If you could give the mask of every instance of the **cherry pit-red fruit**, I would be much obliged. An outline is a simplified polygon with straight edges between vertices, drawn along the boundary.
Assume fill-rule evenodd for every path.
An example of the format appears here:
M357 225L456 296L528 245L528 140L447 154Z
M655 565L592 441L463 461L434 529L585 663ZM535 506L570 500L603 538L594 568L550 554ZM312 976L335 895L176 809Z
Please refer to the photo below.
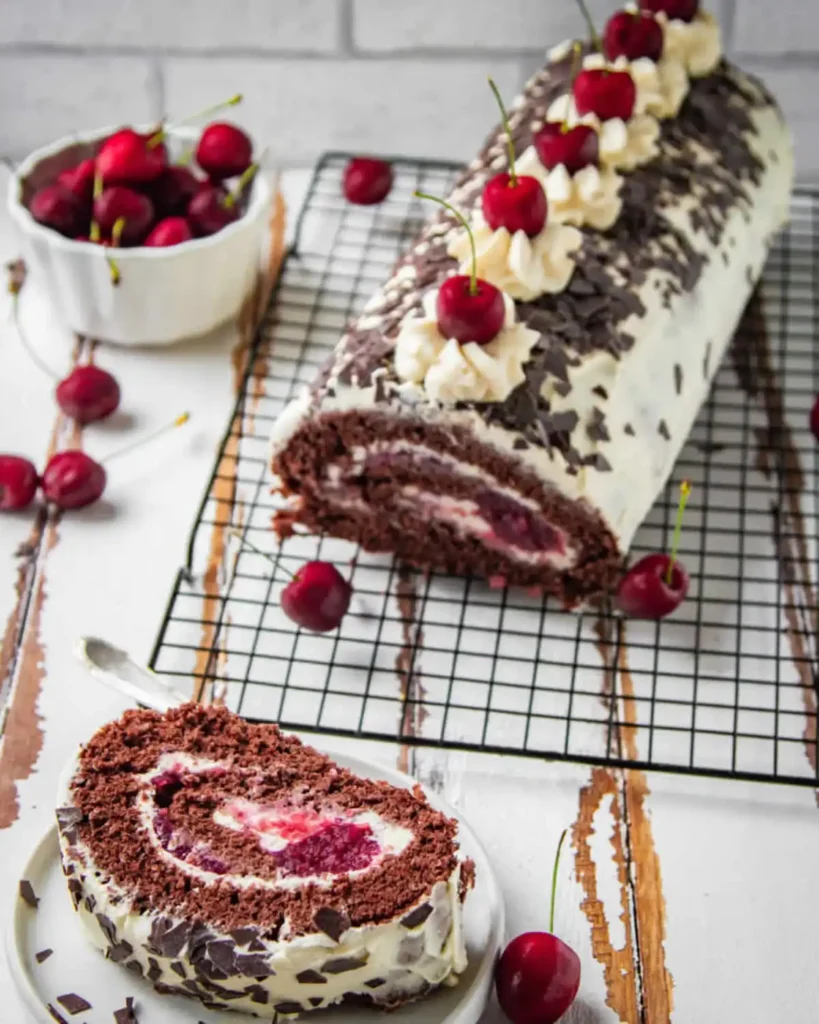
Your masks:
M491 342L502 330L505 318L505 308L502 294L495 286L478 277L474 294L471 288L471 278L467 275L456 275L445 279L439 290L436 303L436 313L439 330L446 339L454 338L461 344L472 342L482 345Z
M529 237L534 237L542 231L546 223L548 205L543 187L535 178L528 176L517 176L515 182L509 173L498 173L487 182L482 195L482 208L485 219L493 230L504 228L512 234L521 230Z
M153 181L159 176L167 165L167 149L162 141L152 142L152 137L155 133L142 134L130 128L124 128L116 132L103 142L96 159L96 167L105 185L119 184L130 185Z
M117 221L121 219L125 222L120 241L124 245L137 245L144 239L152 223L154 216L153 204L146 195L121 185L116 185L105 189L95 201L93 209L95 219L104 235L110 236Z
M641 9L654 13L664 13L671 20L679 20L689 23L694 20L699 10L699 0L639 0Z
M57 403L63 412L81 425L99 421L111 415L119 406L121 397L120 388L115 378L108 372L93 364L76 366L69 375L57 385L56 392Z
M39 482L38 474L35 466L28 459L14 455L0 455L0 510L18 510L26 508L32 501L36 493Z
M655 17L647 11L637 12L624 10L616 13L609 19L604 32L603 47L606 57L613 61L622 55L632 62L643 57L657 62L662 55L664 40L662 27Z
M331 563L320 561L311 561L298 570L291 581L284 588L281 595L281 606L287 616L302 627L315 632L325 632L337 629L349 607L352 593L351 585Z
M501 1008L513 1024L553 1024L564 1015L573 1002L579 989L581 970L580 958L567 944L553 934L546 932L529 932L518 936L509 943L499 961L496 972L496 990Z
M574 101L580 115L594 114L602 121L618 118L627 121L632 117L636 100L636 87L631 75L624 71L613 71L601 68L581 70L574 81L573 90Z
M82 203L73 193L57 182L43 187L34 194L29 205L30 214L38 222L68 237L73 237L83 230L85 218Z
M57 183L73 194L84 206L89 206L92 200L95 171L95 161L90 158L82 161L74 167L65 170L57 176Z
M173 216L162 220L154 226L143 243L144 247L168 247L178 245L192 239L193 233L187 220L183 217Z
M105 468L81 450L67 450L56 454L49 460L42 477L41 486L46 499L61 509L77 509L92 504L102 495L106 484L106 473Z
M345 168L343 176L343 192L349 202L359 205L373 205L381 202L390 192L393 182L393 171L391 165L385 161L373 158L359 157L350 160Z
M672 613L684 600L688 593L690 582L688 574L679 561L674 561L671 574L671 582L666 582L671 557L664 553L654 553L642 558L629 569L620 584L617 595L617 606L630 617L649 619L660 619Z
M213 122L203 130L196 148L195 158L197 163L213 181L220 181L243 174L252 164L252 143L247 134L235 125L225 122Z
M540 161L546 169L551 170L561 164L565 166L568 173L573 175L586 166L597 166L599 161L599 142L597 133L591 126L580 124L569 128L561 122L547 122L534 136L533 142Z
M235 204L226 205L227 194L221 187L209 185L204 187L193 197L188 208L188 220L195 235L199 237L205 237L216 233L238 219L238 212Z

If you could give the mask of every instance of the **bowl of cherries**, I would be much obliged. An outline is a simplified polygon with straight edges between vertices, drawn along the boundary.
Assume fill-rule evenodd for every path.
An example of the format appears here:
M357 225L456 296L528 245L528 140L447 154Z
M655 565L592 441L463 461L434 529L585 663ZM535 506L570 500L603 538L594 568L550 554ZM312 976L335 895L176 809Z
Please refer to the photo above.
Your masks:
M268 226L271 190L254 157L252 141L242 129L226 121L213 121L200 130L172 123L100 130L76 134L34 152L18 167L9 184L8 207L19 232L25 261L34 281L46 292L62 321L75 332L122 345L167 344L205 333L236 315L255 285Z

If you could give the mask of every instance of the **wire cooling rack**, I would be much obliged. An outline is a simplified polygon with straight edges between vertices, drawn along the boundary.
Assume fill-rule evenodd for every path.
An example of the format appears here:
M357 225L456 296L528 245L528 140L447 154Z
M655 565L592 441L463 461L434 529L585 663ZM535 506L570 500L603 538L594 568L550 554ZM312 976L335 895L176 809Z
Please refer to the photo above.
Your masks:
M636 538L634 555L668 547L681 479L694 485L680 552L693 581L690 596L673 617L660 623L624 622L610 613L576 616L516 591L492 591L481 581L418 573L334 539L296 536L279 548L269 524L277 505L268 464L268 437L279 411L314 376L351 316L361 309L427 214L412 192L448 193L457 169L444 163L396 159L392 195L376 208L353 207L342 200L340 183L347 154L327 154L317 167L277 289L258 333L243 385L192 532L186 566L179 572L151 660L152 668L199 692L218 692L241 715L295 729L627 767L817 785L816 705L817 447L807 425L817 381L818 194L796 194L791 225L775 245L761 289L763 315L748 316L665 490ZM280 611L279 596L289 570L314 557L332 560L351 577L356 597L338 632L319 636L300 631Z

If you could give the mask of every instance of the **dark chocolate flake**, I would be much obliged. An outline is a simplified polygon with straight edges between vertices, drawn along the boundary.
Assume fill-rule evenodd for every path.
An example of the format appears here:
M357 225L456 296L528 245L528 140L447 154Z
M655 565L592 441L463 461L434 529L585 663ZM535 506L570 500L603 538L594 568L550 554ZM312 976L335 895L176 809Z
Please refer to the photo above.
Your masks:
M37 897L31 884L27 879L22 879L19 884L19 895L30 908L37 909L39 902L39 898Z
M248 954L240 954L235 957L234 966L232 972L235 975L259 978L263 978L272 976L276 973L269 965L266 958L258 955Z
M631 424L627 423L624 427L624 432L626 435L634 437L635 435L635 431Z
M169 968L181 978L184 979L187 977L184 965L181 961L172 961Z
M609 397L606 389L601 385L597 385L592 389L592 393L605 400Z
M162 970L157 962L153 957L149 957L149 968L147 974L149 980L155 983L162 977Z
M252 927L236 928L229 933L231 937L238 947L243 947L248 946L253 940L258 938L258 930Z
M114 1016L115 1024L138 1024L136 1013L134 1007L134 1002L133 997L127 997L126 1002L126 1006L115 1011Z
M519 437L514 440L513 445L514 450L522 451L523 450L528 450L530 446L526 440L521 437Z
M112 944L107 951L107 956L113 963L120 963L127 960L133 954L133 948L126 940Z
M666 440L670 440L671 437L669 429L664 419L661 419L658 425L658 431L661 436Z
M344 957L332 959L327 961L322 964L321 969L324 973L335 975L345 973L356 970L366 965L369 958L369 954L365 952L357 957Z
M69 1024L66 1020L53 1005L49 1003L46 1007L50 1014L53 1019L59 1024Z
M310 997L309 1002L313 1008L317 1008L323 1004L324 1000L322 997L317 997L313 996L315 997Z
M385 984L386 980L382 978L376 978L368 980L364 983L367 988L373 989L378 988Z
M413 929L424 923L433 912L433 908L430 903L425 902L405 916L401 921L401 925L408 929Z
M57 1002L61 1004L68 1013L73 1016L92 1008L92 1004L80 996L75 993L68 993L57 997Z
M337 942L349 927L350 923L347 915L335 910L331 908L324 907L319 909L314 916L313 921L318 930Z
M327 984L327 979L317 971L311 969L307 969L298 973L296 976L296 980L301 984Z
M682 393L683 375L683 371L680 364L674 364L674 381L675 391L678 396Z
M190 937L192 949L195 941L194 933L188 924L182 922L175 924L169 918L158 918L153 921L148 942L149 948L158 955L169 959L178 957ZM202 939L201 935L197 932L196 939Z
M261 1005L266 1005L269 1001L269 992L260 985L252 985L244 989L245 994L249 995L252 1002Z
M70 844L75 843L78 837L77 827L83 820L84 816L81 810L76 807L66 806L56 810L56 817L59 831L66 839Z
M38 964L42 964L46 960L53 954L53 949L47 948L40 951L35 954L35 958Z
M287 1014L299 1014L304 1008L302 1004L292 1001L287 1001L275 1004L274 1008L278 1013Z
M136 960L131 960L124 964L125 968L135 975L140 978L144 976L144 970L141 963Z

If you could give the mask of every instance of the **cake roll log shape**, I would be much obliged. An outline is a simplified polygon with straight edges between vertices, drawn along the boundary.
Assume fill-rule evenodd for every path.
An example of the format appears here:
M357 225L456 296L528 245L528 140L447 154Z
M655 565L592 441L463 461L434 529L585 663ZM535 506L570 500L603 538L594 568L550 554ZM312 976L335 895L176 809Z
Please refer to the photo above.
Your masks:
M442 280L467 268L465 236L454 217L444 211L431 218L385 284L344 334L315 383L285 409L273 429L273 469L288 500L275 525L283 537L297 525L357 542L368 550L392 552L412 564L529 587L557 596L569 608L599 597L615 587L635 532L666 482L764 265L771 239L787 218L793 173L792 139L778 106L760 83L724 61L714 62L713 19L697 28L708 36L708 75L690 78L679 112L656 123L656 147L632 170L584 168L567 192L567 174L541 173L555 222L548 257L540 261L537 239L488 237L480 210L483 184L508 164L500 126L460 178L448 201L473 218L480 271L495 284L516 276L519 287L501 335L488 346L462 345L436 334L435 301ZM532 137L566 100L573 59L565 46L528 84L509 114L516 150L525 173L537 173ZM590 205L587 221L577 210L585 195ZM530 296L537 274L546 291ZM606 121L605 130L614 138L618 125Z
M474 879L474 863L458 856L457 824L429 806L420 788L411 791L359 778L271 725L251 725L223 709L188 705L164 714L134 710L97 732L65 774L57 814L62 864L71 898L92 942L113 961L153 984L158 992L194 996L210 1008L237 1010L274 1020L347 1001L392 1008L426 994L441 985L454 985L466 966L461 907Z

